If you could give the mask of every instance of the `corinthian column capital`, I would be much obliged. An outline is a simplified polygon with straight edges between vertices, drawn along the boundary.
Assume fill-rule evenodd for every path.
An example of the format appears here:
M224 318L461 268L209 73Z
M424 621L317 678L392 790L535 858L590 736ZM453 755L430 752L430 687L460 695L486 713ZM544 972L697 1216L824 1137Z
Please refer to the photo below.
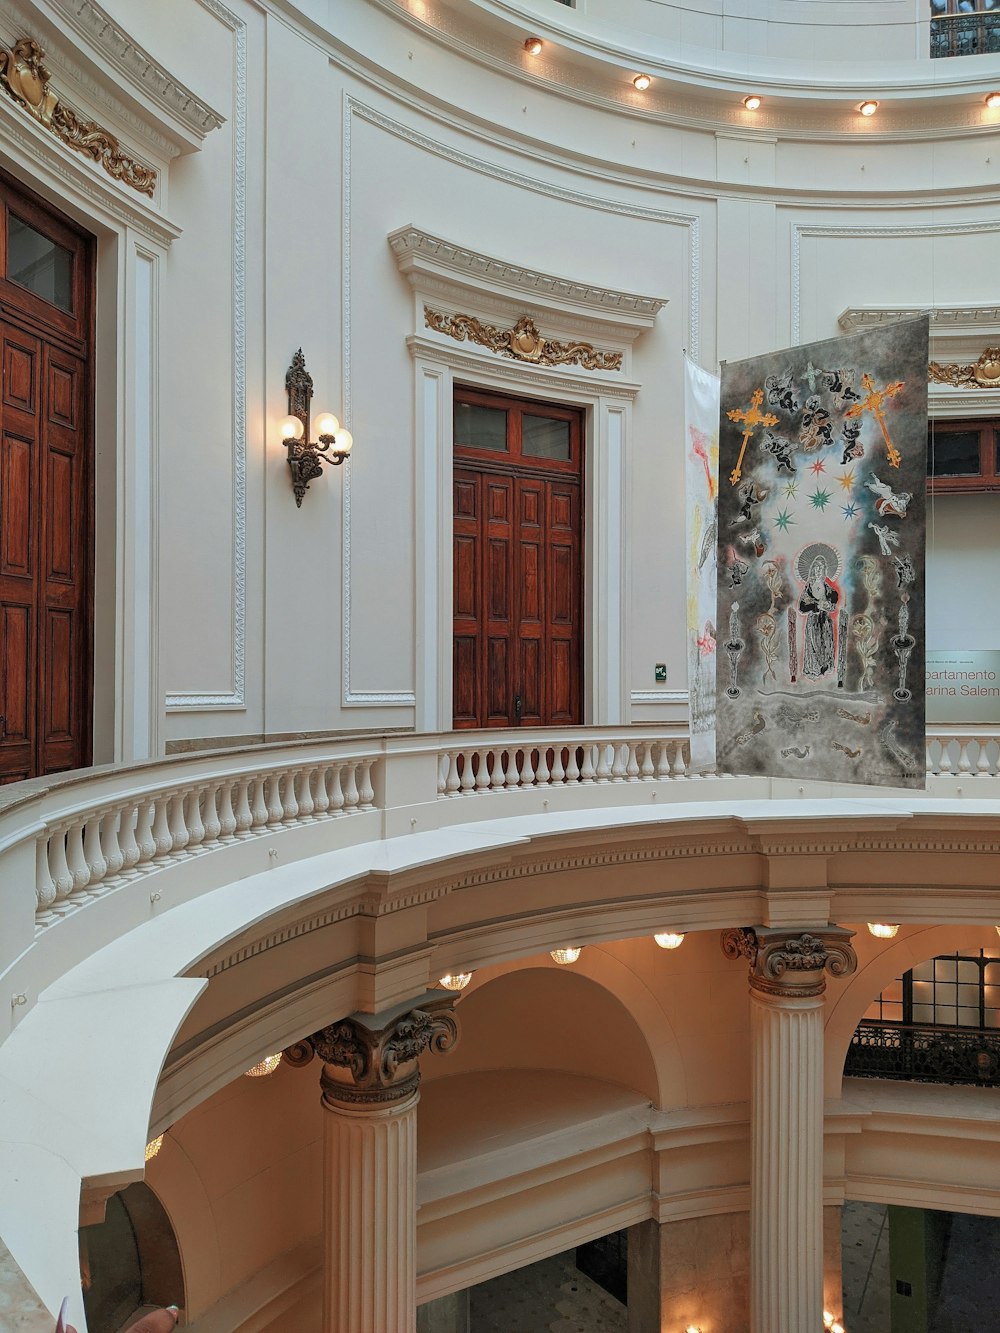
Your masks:
M295 1066L306 1065L317 1055L324 1065L320 1077L323 1104L329 1109L387 1106L407 1100L416 1091L420 1076L418 1057L428 1049L443 1053L451 1049L458 1040L458 1025L453 1012L456 996L433 990L416 1002L411 1001L377 1015L357 1013L331 1024L290 1047L284 1053L287 1062Z
M749 976L751 989L765 995L796 997L819 996L825 991L825 974L840 978L851 974L857 969L857 958L851 943L853 932L834 924L820 927L747 927L726 929L721 936L721 947L728 958L746 957L750 963Z

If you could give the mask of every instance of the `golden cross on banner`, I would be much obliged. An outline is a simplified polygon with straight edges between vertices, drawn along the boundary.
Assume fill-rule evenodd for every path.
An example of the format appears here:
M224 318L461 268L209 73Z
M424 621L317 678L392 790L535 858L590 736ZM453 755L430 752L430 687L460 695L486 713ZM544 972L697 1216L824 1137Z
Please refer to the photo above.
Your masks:
M728 418L735 422L742 422L745 427L742 437L742 442L738 460L735 468L730 475L730 482L734 487L741 478L741 469L746 447L755 427L761 425L769 427L778 424L778 417L770 413L761 413L759 409L763 399L763 390L758 388L752 394L750 408L745 410L736 409L727 411Z
M887 428L882 407L884 400L894 397L904 386L904 382L893 382L881 390L877 389L871 376L865 372L862 378L862 384L868 396L862 401L851 406L845 413L846 418L859 417L866 411L870 411L879 426L886 445L889 465L898 469L901 462L901 455L892 443Z

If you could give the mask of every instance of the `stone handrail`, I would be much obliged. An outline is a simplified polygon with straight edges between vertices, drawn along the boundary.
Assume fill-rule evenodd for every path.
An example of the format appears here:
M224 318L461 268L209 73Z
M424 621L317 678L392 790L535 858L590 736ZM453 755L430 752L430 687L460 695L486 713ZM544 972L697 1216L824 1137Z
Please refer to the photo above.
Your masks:
M137 766L92 770L0 790L0 883L31 886L35 933L139 877L148 876L196 856L291 829L373 812L382 819L336 839L334 845L444 824L474 817L434 804L515 793L565 793L560 806L607 804L611 785L698 782L698 799L714 799L703 784L726 780L690 767L686 732L674 726L532 729L311 742L180 756ZM943 779L1000 777L1000 728L961 731L933 728L927 738L927 774L937 796L953 787ZM506 812L522 814L539 807L507 802ZM764 779L756 779L755 796L772 794ZM727 786L725 799L743 794ZM502 806L489 809L489 819L503 812Z

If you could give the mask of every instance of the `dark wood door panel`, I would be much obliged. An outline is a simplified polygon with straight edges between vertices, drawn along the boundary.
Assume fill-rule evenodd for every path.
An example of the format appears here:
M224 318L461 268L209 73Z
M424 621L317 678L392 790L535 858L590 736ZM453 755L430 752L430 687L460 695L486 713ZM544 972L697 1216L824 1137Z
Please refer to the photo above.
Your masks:
M582 720L582 416L577 411L516 402L493 395L468 395L471 402L494 407L503 404L508 434L505 448L456 444L454 491L454 727L535 726ZM549 459L522 447L522 418L527 410L568 424L570 458Z
M34 534L37 505L34 494L34 440L5 431L0 439L0 580L17 579L32 581L34 574Z

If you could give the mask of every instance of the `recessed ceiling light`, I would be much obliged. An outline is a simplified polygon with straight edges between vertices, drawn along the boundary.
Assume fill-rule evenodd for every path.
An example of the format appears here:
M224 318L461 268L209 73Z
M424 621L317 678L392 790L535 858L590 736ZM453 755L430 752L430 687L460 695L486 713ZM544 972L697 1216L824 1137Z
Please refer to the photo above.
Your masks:
M524 42L524 50L532 55L536 55L540 54L543 48L543 43L541 39L537 37L529 37Z
M632 81L635 88L640 91L645 91L650 85L653 79L648 74L642 73L635 76Z
M881 939L890 939L895 937L899 928L899 923L867 923L868 931L875 937Z
M989 93L984 100L987 107L991 109L996 109L1000 108L1000 91Z
M760 107L762 99L759 95L749 95L743 99L743 106L750 111L754 111Z
M878 101L869 100L861 103L858 108L861 115L868 117L874 115L879 105Z

